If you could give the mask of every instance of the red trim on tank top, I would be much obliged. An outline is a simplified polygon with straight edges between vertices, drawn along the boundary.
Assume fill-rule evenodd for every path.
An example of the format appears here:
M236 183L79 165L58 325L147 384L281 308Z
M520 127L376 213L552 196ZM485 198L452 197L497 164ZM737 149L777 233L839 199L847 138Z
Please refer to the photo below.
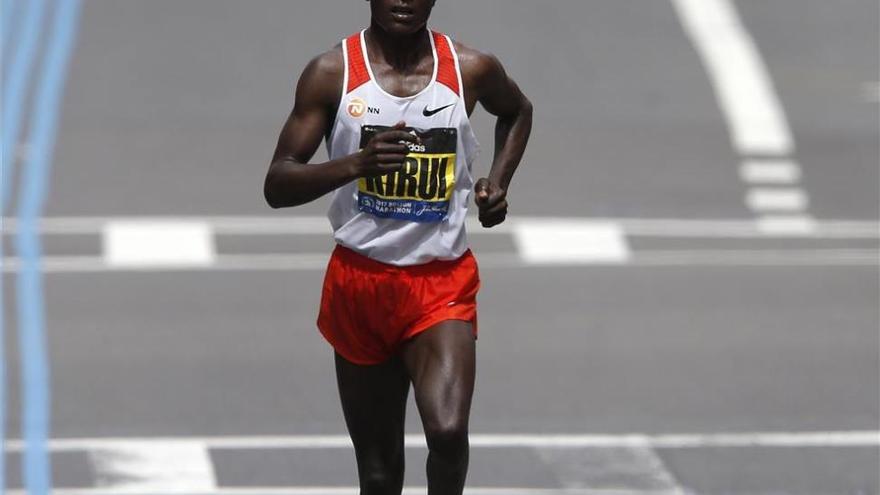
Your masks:
M346 39L346 43L348 58L348 84L346 93L350 93L370 80L370 78L363 52L360 33L356 33Z
M455 94L460 96L459 80L454 57L446 36L439 32L432 32L437 53L438 68L437 69L437 81L451 89Z

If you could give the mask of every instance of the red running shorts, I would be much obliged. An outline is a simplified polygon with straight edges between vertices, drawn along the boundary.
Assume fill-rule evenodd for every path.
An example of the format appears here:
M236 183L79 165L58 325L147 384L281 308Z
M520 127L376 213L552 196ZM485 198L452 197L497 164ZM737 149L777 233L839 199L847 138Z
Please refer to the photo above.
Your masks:
M330 260L323 285L321 304L317 324L320 331L337 353L350 362L362 365L381 364L393 356L404 342L435 325L446 320L462 320L471 322L475 339L477 334L476 296L480 286L477 263L470 249L457 260L439 260L416 266L396 266L376 261L337 244Z

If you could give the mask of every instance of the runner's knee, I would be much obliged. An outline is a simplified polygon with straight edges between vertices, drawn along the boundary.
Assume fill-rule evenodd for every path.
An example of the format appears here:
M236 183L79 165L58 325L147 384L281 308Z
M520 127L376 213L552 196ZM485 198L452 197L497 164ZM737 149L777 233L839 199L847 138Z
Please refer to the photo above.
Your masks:
M363 495L398 495L403 486L404 476L404 465L403 456L398 456L398 458L392 460L382 459L363 459L360 471L360 482Z
M425 425L425 431L428 447L430 451L445 457L457 457L467 452L468 446L468 432L466 423L462 421L437 421Z

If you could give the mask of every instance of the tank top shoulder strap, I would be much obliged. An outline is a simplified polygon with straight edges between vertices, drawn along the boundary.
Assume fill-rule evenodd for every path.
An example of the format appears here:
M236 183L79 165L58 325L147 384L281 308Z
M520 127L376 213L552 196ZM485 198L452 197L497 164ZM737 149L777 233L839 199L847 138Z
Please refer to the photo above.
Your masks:
M458 61L451 40L445 34L434 31L431 31L437 55L437 82L446 86L460 97L462 96L460 75Z
M456 94L462 97L461 84L461 76L456 53L449 37L442 33L431 31L437 58L437 82L446 86ZM346 94L350 93L370 81L370 74L364 54L362 31L345 38L344 45L344 52L347 74Z
M350 93L369 81L370 77L363 51L362 33L358 32L345 39L344 44L345 49L344 52L347 74L346 94Z

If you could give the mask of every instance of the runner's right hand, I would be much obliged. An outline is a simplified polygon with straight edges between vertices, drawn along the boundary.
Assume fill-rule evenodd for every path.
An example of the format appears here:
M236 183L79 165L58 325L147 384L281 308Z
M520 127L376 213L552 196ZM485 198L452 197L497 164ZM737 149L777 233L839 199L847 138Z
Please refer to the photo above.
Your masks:
M356 168L356 174L360 177L367 177L380 176L401 170L404 164L406 156L409 152L408 143L416 144L420 142L420 138L403 130L406 126L405 122L399 122L389 130L377 134L370 140L366 147L357 153Z

